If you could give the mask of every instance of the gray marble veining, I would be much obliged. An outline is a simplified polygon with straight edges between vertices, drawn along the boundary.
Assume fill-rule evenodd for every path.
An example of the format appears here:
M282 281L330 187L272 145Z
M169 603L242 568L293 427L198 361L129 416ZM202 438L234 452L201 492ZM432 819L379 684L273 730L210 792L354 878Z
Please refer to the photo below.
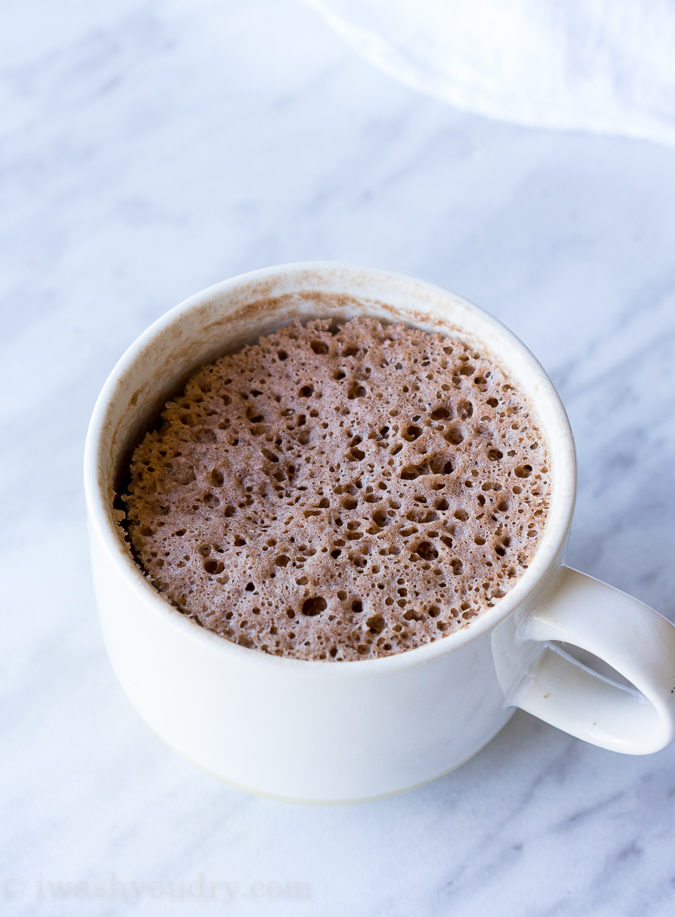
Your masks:
M579 462L578 506L569 551L570 562L627 590L674 619L673 474L675 455L675 164L673 152L649 143L520 129L459 113L396 84L355 57L308 8L295 3L129 0L107 5L34 1L7 9L0 37L0 301L2 305L0 420L3 430L1 564L3 592L0 905L4 913L146 915L179 913L429 915L669 915L675 911L675 749L645 758L622 757L582 744L519 712L485 750L453 775L406 795L365 805L328 808L298 807L246 796L197 771L167 750L140 722L118 687L103 649L89 577L80 471L84 432L98 388L121 351L148 323L188 294L241 270L293 260L336 258L402 269L448 285L487 308L514 329L539 357L559 387L575 432Z

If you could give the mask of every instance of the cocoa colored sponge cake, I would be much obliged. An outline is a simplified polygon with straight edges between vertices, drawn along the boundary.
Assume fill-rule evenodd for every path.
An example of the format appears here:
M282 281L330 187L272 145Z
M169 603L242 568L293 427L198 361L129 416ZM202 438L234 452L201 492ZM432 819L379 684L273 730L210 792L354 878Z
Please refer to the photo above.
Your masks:
M137 560L156 589L180 611L230 641L273 654L313 660L357 660L398 653L442 637L468 624L507 592L530 563L546 521L550 494L548 450L529 404L492 355L460 339L361 316L339 324L325 319L291 324L195 372L180 395L166 404L157 427L146 434L133 453L127 486L125 526Z

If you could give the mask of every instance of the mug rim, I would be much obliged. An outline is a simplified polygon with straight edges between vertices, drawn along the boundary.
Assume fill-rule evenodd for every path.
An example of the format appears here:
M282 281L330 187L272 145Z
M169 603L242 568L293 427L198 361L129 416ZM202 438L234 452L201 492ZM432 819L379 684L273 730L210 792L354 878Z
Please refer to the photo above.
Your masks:
M166 623L180 629L186 638L205 642L204 647L226 655L234 653L239 660L257 664L289 667L311 674L338 676L390 670L423 663L459 648L491 631L533 595L556 560L568 534L574 509L576 493L576 457L573 436L567 415L557 390L539 362L529 349L506 325L477 305L444 286L406 273L339 261L307 261L271 266L239 274L210 286L186 298L163 314L132 341L107 376L94 406L87 432L84 454L84 485L88 524L104 547L108 560L143 599L145 604ZM155 338L189 312L243 286L295 273L319 273L328 271L373 277L385 282L413 284L453 301L476 314L499 335L508 339L526 365L538 388L537 399L526 393L537 413L544 433L556 426L565 443L566 455L556 454L554 461L560 463L552 482L552 505L538 548L527 570L519 576L514 586L492 606L455 631L414 648L384 656L357 660L311 660L267 653L259 649L243 647L204 627L178 610L148 581L140 566L127 551L108 513L99 468L104 458L101 454L106 415L120 388L120 381L142 357ZM358 293L350 289L349 294L358 298Z

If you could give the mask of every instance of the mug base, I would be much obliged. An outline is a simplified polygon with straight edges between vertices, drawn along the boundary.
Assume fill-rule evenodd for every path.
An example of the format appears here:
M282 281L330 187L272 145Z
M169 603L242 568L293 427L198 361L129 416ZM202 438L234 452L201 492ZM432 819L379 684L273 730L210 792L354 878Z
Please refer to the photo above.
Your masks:
M427 786L447 776L462 767L471 759L482 751L503 729L516 711L516 707L508 708L507 717L497 731L463 759L438 773L414 784L401 786L397 789L378 794L369 794L362 796L338 798L318 798L279 794L233 780L212 770L179 749L156 730L140 713L133 704L135 710L154 736L184 761L206 774L233 789L265 799L289 804L319 806L353 805L389 799Z

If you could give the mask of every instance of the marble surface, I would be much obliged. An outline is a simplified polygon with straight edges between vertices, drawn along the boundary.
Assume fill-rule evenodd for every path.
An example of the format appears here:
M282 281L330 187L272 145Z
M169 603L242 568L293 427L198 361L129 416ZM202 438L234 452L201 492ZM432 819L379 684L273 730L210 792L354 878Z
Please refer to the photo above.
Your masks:
M0 232L2 491L1 571L3 594L0 786L0 911L20 915L323 914L669 915L675 912L675 748L644 758L625 757L587 746L519 712L489 746L459 771L425 788L378 803L328 808L296 806L251 797L217 782L168 751L141 722L119 689L104 652L89 575L81 478L81 454L88 417L100 385L120 353L147 324L188 294L242 270L294 260L334 258L396 268L444 283L481 304L511 326L538 355L560 389L577 438L580 492L568 560L675 618L672 518L675 447L675 161L673 151L643 142L521 129L460 113L397 84L356 57L312 10L298 3L123 0L110 5L30 0L5 8L0 39Z

